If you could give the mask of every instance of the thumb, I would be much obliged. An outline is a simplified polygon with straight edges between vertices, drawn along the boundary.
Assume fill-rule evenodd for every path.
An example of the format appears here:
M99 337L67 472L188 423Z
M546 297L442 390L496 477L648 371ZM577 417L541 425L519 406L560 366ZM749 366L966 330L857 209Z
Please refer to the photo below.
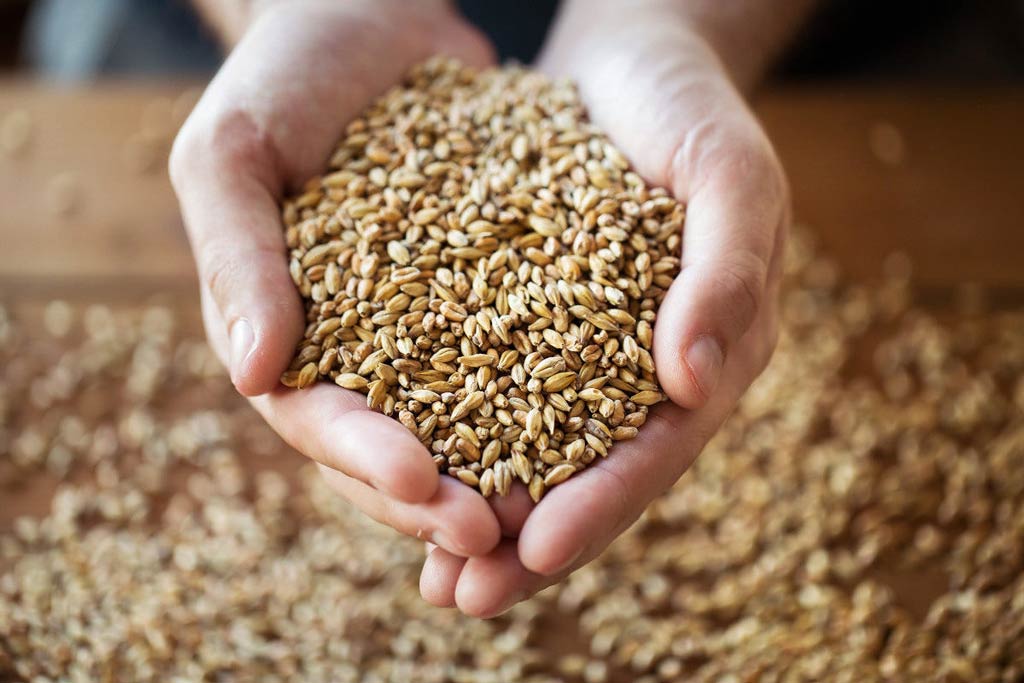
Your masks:
M203 136L187 130L180 135L170 159L171 174L196 260L201 286L209 295L219 316L211 315L208 323L222 326L220 330L207 330L221 358L227 360L232 382L243 396L262 395L278 386L280 374L287 368L302 332L304 316L298 294L288 272L284 236L277 204L266 183L251 175L250 169L267 168L266 158L253 125L243 118L235 118L217 127L217 155L196 139Z
M769 270L788 206L786 184L770 144L712 49L684 23L670 15L664 17L654 5L642 4L629 22L594 19L568 14L584 11L582 2L571 5L542 56L542 66L550 72L574 76L594 122L605 129L646 180L669 188L675 197L687 204L680 275L674 280L659 310L654 336L654 353L659 381L669 397L680 406L693 409L703 406L716 389L729 353L752 324L763 299ZM607 57L601 60L585 59L596 50ZM592 26L581 36L571 28Z
M772 149L754 123L733 127L727 120L717 124L717 131L696 136L687 135L672 159L675 190L682 197L679 186L686 181L689 197L684 233L681 272L668 291L660 309L655 331L654 350L659 379L670 398L683 408L701 408L715 391L726 360L754 321L764 299L770 267L782 235L788 206L785 180ZM715 135L721 142L702 138Z

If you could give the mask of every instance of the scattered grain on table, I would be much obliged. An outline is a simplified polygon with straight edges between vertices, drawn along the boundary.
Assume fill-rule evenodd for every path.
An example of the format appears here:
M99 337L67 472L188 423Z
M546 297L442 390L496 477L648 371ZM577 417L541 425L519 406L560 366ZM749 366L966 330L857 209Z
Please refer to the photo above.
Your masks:
M311 466L291 474L302 458L288 450L237 395L206 344L191 308L114 309L70 303L70 334L54 339L26 301L0 310L0 477L7 521L23 487L40 493L42 504L0 529L0 680L69 681L277 680L473 682L814 680L819 681L1020 681L1024 675L1024 552L1024 310L934 314L914 308L904 269L879 284L849 284L798 232L788 252L781 344L774 360L690 471L597 560L503 617L483 622L423 604L416 589L423 545L367 520L323 484Z

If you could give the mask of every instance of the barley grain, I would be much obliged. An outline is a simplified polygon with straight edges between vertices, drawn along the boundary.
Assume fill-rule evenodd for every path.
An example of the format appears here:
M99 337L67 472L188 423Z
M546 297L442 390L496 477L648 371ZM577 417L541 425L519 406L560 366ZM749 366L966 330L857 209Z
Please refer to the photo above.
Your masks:
M488 493L508 494L513 478L521 481L535 498L608 450L613 441L633 438L651 406L662 400L650 352L654 314L679 265L678 255L684 211L663 189L648 187L629 170L624 156L588 121L574 89L518 67L477 71L437 58L412 70L403 85L386 94L350 125L326 173L285 204L283 212L292 278L307 302L308 332L282 382L303 389L319 377L367 394L367 406L397 417L431 450L440 469ZM609 425L580 437L579 426L596 420Z

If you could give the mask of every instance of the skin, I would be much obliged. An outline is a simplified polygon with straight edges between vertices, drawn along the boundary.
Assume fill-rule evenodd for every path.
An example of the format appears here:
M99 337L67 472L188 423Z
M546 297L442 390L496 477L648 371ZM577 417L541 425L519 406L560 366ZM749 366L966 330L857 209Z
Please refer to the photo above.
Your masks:
M484 500L475 491L437 473L426 450L399 423L366 410L363 396L325 384L298 393L277 385L304 327L301 305L287 272L277 206L280 198L320 170L348 120L422 58L439 51L482 66L494 58L484 40L443 2L280 0L260 10L204 96L175 144L170 167L198 264L207 334L238 388L286 441L319 463L329 484L372 518L430 543L419 586L426 601L480 617L493 617L593 559L684 473L768 362L777 336L777 297L789 210L788 187L775 153L742 96L807 11L809 2L637 0L625 17L614 0L567 0L537 64L546 73L574 78L591 114L650 182L667 187L688 206L681 273L668 292L654 331L658 378L671 401L655 407L637 439L616 445L615 453L550 491L536 507L519 485L507 499Z

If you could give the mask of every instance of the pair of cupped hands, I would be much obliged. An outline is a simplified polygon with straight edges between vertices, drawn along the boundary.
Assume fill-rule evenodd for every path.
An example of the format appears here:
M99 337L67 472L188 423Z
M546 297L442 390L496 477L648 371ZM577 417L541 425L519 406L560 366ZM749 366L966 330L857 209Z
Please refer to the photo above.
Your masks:
M183 128L171 154L170 169L197 262L205 326L213 348L229 369L233 383L284 440L317 463L330 486L372 518L428 543L419 586L426 601L481 617L495 616L592 560L683 474L769 360L776 338L777 297L788 208L787 185L773 150L739 92L723 56L674 2L639 2L624 15L616 3L566 2L536 66L553 76L574 78L593 121L606 131L650 183L663 186L688 205L680 273L668 292L655 325L654 354L660 383L671 401L654 407L636 440L617 443L611 454L552 490L535 506L519 484L507 498L484 498L475 490L438 472L427 449L397 421L367 409L364 396L324 382L301 392L281 386L278 379L292 357L305 325L303 306L288 273L279 209L281 200L321 171L348 122L415 64L439 52L482 67L495 61L488 41L446 2L389 0L307 1L271 6L248 27Z

